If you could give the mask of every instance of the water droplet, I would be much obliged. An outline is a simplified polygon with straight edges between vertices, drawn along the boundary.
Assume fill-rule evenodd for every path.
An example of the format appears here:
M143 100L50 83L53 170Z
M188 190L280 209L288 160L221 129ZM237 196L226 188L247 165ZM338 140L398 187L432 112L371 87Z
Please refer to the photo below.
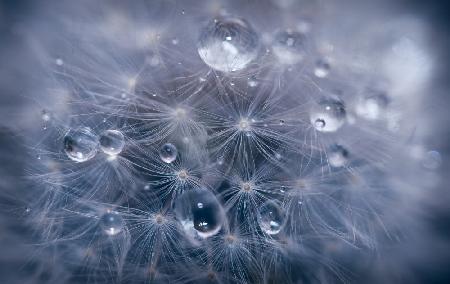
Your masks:
M280 63L288 65L292 64L296 64L303 60L306 56L307 49L306 48L306 37L304 34L294 31L289 30L285 30L279 32L275 35L274 42L272 46L273 51L275 55L278 59Z
M149 186L148 184L144 186L144 190L146 190L146 191L150 190L151 186L150 188L150 184Z
M255 81L257 80L253 78L249 78L248 83L247 83L249 87L255 88L254 87L258 86L258 81Z
M333 132L340 128L344 123L346 119L346 112L344 104L340 101L333 99L325 99L316 104L312 109L310 113L310 120L316 130L324 132Z
M106 154L111 155L116 155L120 153L123 149L125 145L125 140L124 136L120 131L116 130L107 130L101 134L99 141L101 150Z
M89 127L79 127L77 128L71 129L65 134L64 139L64 150L68 157L72 160L76 162L84 162L89 160L94 157L97 151L99 142L98 141L98 137L93 133Z
M178 45L179 41L177 38L173 38L171 42L172 42L173 45Z
M64 62L61 58L59 58L55 60L56 65L61 66L65 63Z
M43 110L41 114L41 117L44 122L46 122L50 121L51 117L50 113L46 110Z
M282 209L274 201L268 201L259 208L258 213L258 222L261 229L266 233L270 235L274 235L279 233L284 225L285 215Z
M226 72L230 72L240 70L244 68L257 57L260 44L258 36L250 24L243 19L231 17L222 17L209 22L201 31L198 47L198 52L202 60L210 67L219 71Z
M100 219L99 223L101 228L107 235L112 236L119 234L124 228L124 221L122 217L118 212L114 211L109 211L103 215Z
M159 154L161 159L166 163L171 163L176 159L178 152L177 148L172 144L170 143L165 143L160 149L160 150Z
M331 67L329 61L325 59L321 59L316 61L316 65L314 71L314 75L319 78L325 78L329 73Z
M314 123L314 127L319 130L325 127L325 121L322 119L319 118L315 120Z
M365 98L361 99L357 105L355 110L357 115L364 118L368 120L375 120L379 118L382 114L383 110L388 106L389 101L387 97L384 93L379 93L377 94L373 94Z
M342 167L346 165L347 163L349 154L347 150L342 146L337 144L333 144L330 148L328 154L327 152L328 157L328 161L331 166L334 167Z
M187 234L192 237L207 238L216 234L220 231L224 220L224 212L222 207L213 193L206 189L192 189L185 192L175 200L174 207L175 216L180 223Z
M425 168L429 169L434 170L440 167L442 163L442 158L439 152L434 150L426 153L424 158L423 159L422 164Z

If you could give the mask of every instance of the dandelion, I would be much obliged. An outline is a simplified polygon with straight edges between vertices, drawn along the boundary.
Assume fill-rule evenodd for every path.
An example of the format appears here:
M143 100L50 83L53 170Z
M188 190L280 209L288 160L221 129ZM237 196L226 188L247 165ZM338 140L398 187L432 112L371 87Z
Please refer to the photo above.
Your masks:
M26 143L13 148L4 147L16 135L6 132L0 136L0 162L18 171L26 168L27 179L16 181L8 170L1 169L0 203L21 222L0 218L0 228L34 245L30 264L24 266L25 280L5 278L6 282L111 283L277 283L396 282L390 278L365 279L371 270L389 257L384 253L413 235L415 241L424 238L424 221L419 211L446 164L444 149L426 143L437 125L416 116L426 112L421 93L429 87L433 65L420 33L423 23L406 24L388 20L389 14L361 5L348 5L343 9L332 3L287 0L262 2L222 0L205 5L190 1L158 1L127 3L62 3L49 10L45 3L36 6L35 18L14 27L14 31L25 38L32 54L43 66L17 65L28 76L20 94L27 99L21 112L30 118L11 118ZM29 153L28 159L19 160L23 153ZM377 25L367 17L371 13Z

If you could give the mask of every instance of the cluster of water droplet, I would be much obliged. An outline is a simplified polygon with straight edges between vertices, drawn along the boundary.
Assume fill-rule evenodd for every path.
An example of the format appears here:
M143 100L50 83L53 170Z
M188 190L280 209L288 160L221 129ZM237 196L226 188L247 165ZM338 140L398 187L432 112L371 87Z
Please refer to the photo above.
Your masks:
M95 157L99 147L103 153L113 156L120 154L125 146L125 139L123 134L117 130L107 130L99 136L94 133L89 127L77 127L69 130L64 137L64 150L67 156L72 160L76 162L85 162Z
M153 94L143 99L143 107L133 103L134 111L126 112L121 119L132 117L123 129L99 129L90 123L75 125L64 133L62 143L63 151L73 165L90 161L102 166L103 162L115 160L117 156L126 161L124 168L116 167L121 184L141 185L143 193L152 197L151 204L163 203L153 220L149 212L141 219L119 204L109 204L116 210L106 210L95 216L97 229L111 238L137 228L141 229L154 221L160 228L167 219L163 215L169 211L181 232L195 245L204 244L222 234L231 236L233 229L250 232L252 241L282 240L298 233L294 218L300 218L304 206L303 199L313 195L315 182L321 182L325 172L322 161L330 172L350 172L354 153L345 139L352 134L339 135L355 124L355 116L367 123L382 121L390 102L385 92L364 92L358 100L347 100L351 96L337 95L322 91L316 96L303 95L303 90L296 89L287 95L282 80L277 81L279 96L291 96L288 100L265 101L268 83L260 81L252 68L264 70L268 66L258 66L263 60L276 60L276 71L300 67L307 69L304 81L319 85L329 79L335 70L330 58L313 52L314 46L309 33L301 29L277 29L266 42L249 21L236 16L222 15L211 20L199 29L199 36L193 48L199 55L202 72L208 70L194 81L200 86L201 99L185 100L193 105L208 102L197 109L192 106L192 113L198 111L200 119L192 124L191 109L173 105L172 96L183 95L179 88L167 95L169 103ZM442 162L440 154L434 150L421 155L422 166L430 170L438 168ZM118 96L121 103L132 105L130 98L145 96L135 90L148 82L133 79L133 90ZM322 176L313 176L313 182L303 180L303 167L314 167L318 163ZM309 208L308 214L312 214L331 235L344 235L321 219L320 213ZM268 181L263 187L251 181L238 182L238 186L233 186L240 171L245 172L241 179L254 175L256 179ZM301 112L299 106L288 105L297 98L294 93L300 98L302 108L307 107L306 112ZM270 174L252 173L256 167L271 168ZM171 48L176 48L184 44L181 39L173 38ZM46 110L41 118L46 124L53 118ZM150 60L151 68L158 68L160 60ZM135 195L131 190L125 194L128 203ZM137 218L140 223L134 227L126 227ZM270 44L269 52L262 52L264 43ZM94 187L103 182L90 182L82 183ZM67 61L57 60L57 66L66 66ZM235 236L227 238L229 247L235 240ZM139 121L138 115L141 110L146 118ZM99 153L108 159L94 159ZM96 193L89 192L88 198L96 198ZM336 216L336 223L341 221L342 216ZM134 218L126 219L124 212ZM304 142L311 138L311 146ZM165 241L173 236L164 236Z

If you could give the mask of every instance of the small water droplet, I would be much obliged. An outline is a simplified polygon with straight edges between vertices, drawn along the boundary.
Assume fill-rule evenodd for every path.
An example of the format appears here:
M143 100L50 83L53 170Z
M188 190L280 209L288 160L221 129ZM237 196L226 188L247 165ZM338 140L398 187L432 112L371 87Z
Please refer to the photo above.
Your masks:
M172 163L176 159L178 152L177 148L173 144L169 143L165 143L160 149L160 150L159 154L161 159L166 163Z
M425 168L432 170L438 169L441 166L442 162L442 158L439 152L437 151L431 150L433 151L428 151L423 159L422 164Z
M314 75L319 78L324 78L328 75L331 68L329 61L325 59L321 59L317 61L316 64L314 71Z
M261 229L267 234L272 235L278 234L281 230L285 222L285 215L282 209L273 201L268 201L259 208L258 213L258 222Z
M321 101L311 109L310 116L311 123L312 123L316 130L324 132L333 132L340 128L345 122L346 118L346 112L344 104L340 101L333 99L325 99Z
M348 152L343 146L337 144L333 144L329 149L328 156L328 161L331 166L336 168L345 166L347 164L348 160L349 153Z
M120 153L123 149L125 145L125 140L124 136L120 131L116 130L107 130L101 134L100 137L99 141L101 150L106 154L111 155L116 155Z
M107 235L112 236L119 234L124 228L124 221L122 217L118 212L114 211L109 211L106 213L101 217L99 222L102 229Z
M76 162L84 162L93 158L96 154L98 147L99 143L97 135L92 132L90 128L86 127L77 127L69 130L64 137L64 150L68 157L72 160Z

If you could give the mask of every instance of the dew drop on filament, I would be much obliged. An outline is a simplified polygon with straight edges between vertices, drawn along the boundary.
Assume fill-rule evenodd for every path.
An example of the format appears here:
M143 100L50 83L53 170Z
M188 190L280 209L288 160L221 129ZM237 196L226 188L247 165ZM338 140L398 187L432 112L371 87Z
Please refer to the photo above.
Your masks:
M217 234L221 229L224 219L224 212L222 207L216 197L209 190L201 188L202 189L192 189L186 191L175 200L174 207L175 216L182 226L183 230L191 237L203 239Z
M87 161L91 159L95 156L98 149L98 136L93 133L90 128L86 127L80 127L71 129L65 134L64 139L64 150L67 156L72 160L76 162L83 162Z
M251 25L244 19L232 17L222 17L209 22L201 31L198 46L198 53L201 58L207 65L216 70L224 72L231 72L240 70L244 68L257 57L260 44L258 36Z
M322 132L333 132L337 130L345 123L346 117L346 112L344 104L340 101L333 99L326 99L321 101L317 105L313 106L310 112L310 120L315 129Z
M166 163L172 163L176 159L178 152L177 148L173 144L169 143L165 143L160 149L160 150L159 154L162 161Z
M285 217L284 211L274 202L269 200L260 207L258 211L258 222L261 230L270 235L275 235L279 233L284 225Z
M125 145L125 141L124 136L120 131L116 130L107 130L100 135L100 137L99 141L101 150L106 154L111 155L116 155L120 153L123 149Z

